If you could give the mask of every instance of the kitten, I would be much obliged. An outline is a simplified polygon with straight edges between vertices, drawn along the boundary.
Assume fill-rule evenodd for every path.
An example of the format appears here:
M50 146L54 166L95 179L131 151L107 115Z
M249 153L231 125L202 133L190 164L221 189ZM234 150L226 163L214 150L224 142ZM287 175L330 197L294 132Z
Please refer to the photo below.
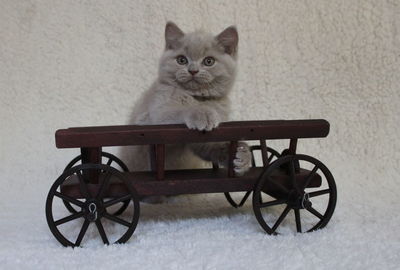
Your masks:
M163 124L173 124L182 123L191 129L204 130L209 131L218 126L220 122L228 121L230 106L228 96L235 80L238 40L238 34L236 28L232 26L227 28L217 36L200 31L185 34L179 27L171 22L167 22L165 30L165 36L166 46L160 61L158 78L149 89L139 100L135 106L131 123L140 125ZM209 161L226 166L228 158L228 143L198 143L194 144L166 146L166 169L198 168L201 161ZM235 174L240 175L247 171L251 163L251 154L247 144L240 142L237 151L234 166ZM139 158L135 160L136 166L141 162L140 169L148 169L148 164L143 164L144 160L148 160L148 150L137 150L134 156Z

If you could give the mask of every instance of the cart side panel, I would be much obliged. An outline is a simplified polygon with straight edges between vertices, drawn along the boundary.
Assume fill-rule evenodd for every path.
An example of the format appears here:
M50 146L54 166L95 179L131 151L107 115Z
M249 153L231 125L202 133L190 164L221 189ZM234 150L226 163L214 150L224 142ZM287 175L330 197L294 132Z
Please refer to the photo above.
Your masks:
M192 194L248 191L253 190L261 174L265 168L259 167L249 169L251 170L242 177L228 177L226 170L200 169L172 171L165 171L165 177L163 181L156 180L153 172L130 172L124 174L131 182L140 196ZM66 184L62 186L61 192L72 197L76 198L81 196L78 179L71 179ZM123 186L119 182L111 179L110 190L108 196L113 197L123 196L127 193ZM283 172L273 175L273 181L276 181L287 187L291 186L288 174ZM300 185L303 184L310 171L302 169L296 176ZM279 190L273 184L265 188L264 192L274 196L279 194ZM321 180L320 176L316 174L310 182L309 187L317 187L321 184ZM89 184L89 189L92 194L97 194L99 186L95 184ZM99 177L101 182L102 176Z
M166 144L198 142L233 141L271 139L315 138L328 136L329 130L329 123L325 120L275 120L273 121L245 121L221 123L219 127L209 132L188 129L185 125L160 125L138 126L118 126L90 127L61 129L56 132L56 147L61 148L90 147L136 145Z

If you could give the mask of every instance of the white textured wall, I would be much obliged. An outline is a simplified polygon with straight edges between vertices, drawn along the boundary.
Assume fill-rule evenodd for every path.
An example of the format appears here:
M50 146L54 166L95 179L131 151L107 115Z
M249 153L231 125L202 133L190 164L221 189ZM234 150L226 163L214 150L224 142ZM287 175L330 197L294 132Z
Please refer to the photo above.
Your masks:
M399 189L398 173L400 147L398 138L400 70L400 2L395 0L377 1L157 1L28 1L0 0L0 202L5 198L28 196L18 202L44 201L50 185L77 151L56 149L54 143L54 130L71 126L124 124L138 95L148 87L156 76L158 58L163 48L163 33L166 20L173 20L186 31L201 27L216 33L231 24L237 24L240 36L240 69L233 97L234 107L233 119L278 119L325 118L331 122L331 133L327 139L300 141L299 151L315 156L327 164L336 177L339 189L339 207L346 208L343 202L371 205L399 205L397 198ZM353 200L355 192L360 196ZM282 143L273 144L281 147Z

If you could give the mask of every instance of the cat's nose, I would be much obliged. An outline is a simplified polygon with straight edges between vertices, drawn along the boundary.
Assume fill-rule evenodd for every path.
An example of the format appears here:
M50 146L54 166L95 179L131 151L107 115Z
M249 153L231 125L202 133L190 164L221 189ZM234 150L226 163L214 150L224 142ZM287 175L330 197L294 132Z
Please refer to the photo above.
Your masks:
M193 75L191 76L193 76L200 71L196 70L189 70L189 73Z

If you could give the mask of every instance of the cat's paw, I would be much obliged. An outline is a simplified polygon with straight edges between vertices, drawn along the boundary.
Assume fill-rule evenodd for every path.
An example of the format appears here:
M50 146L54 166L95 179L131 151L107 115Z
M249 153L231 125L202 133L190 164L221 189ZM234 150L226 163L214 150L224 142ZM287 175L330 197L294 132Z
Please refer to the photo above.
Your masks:
M205 108L193 108L192 110L188 112L186 116L184 118L185 123L189 129L193 129L210 131L211 130L219 125L220 121L220 117L217 112L213 109Z
M251 166L252 159L252 155L248 145L246 143L240 142L238 144L236 155L234 160L233 160L235 175L240 176L247 172Z

